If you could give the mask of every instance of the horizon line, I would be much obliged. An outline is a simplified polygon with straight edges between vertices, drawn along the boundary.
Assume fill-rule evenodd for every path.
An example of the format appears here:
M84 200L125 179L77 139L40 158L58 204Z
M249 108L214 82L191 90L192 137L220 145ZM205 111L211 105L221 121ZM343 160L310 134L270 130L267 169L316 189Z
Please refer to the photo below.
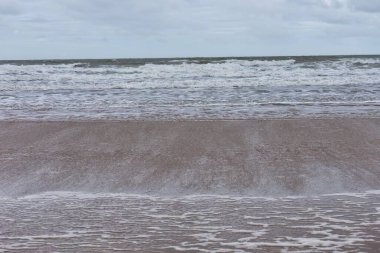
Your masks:
M294 55L274 55L252 56L195 56L186 56L164 57L123 57L117 58L113 57L105 58L49 58L27 59L0 59L0 62L21 61L55 61L86 60L136 60L157 59L155 60L164 59L195 59L212 58L216 59L227 58L279 58L302 57L350 57L373 56L380 56L380 52L375 54L319 54L321 55L316 54Z

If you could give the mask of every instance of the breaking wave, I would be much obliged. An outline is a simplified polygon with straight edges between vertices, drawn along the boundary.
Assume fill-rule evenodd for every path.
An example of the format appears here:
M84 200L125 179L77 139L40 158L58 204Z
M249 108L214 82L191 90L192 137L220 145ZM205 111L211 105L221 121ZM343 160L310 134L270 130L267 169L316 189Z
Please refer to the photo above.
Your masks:
M269 58L258 59L252 58L227 59L209 58L202 59L130 60L107 60L27 62L3 62L0 66L0 119L47 119L52 120L85 119L237 119L279 117L297 117L310 116L315 117L338 116L380 116L379 105L380 91L379 87L380 73L379 68L380 60L379 56L365 57L317 57Z

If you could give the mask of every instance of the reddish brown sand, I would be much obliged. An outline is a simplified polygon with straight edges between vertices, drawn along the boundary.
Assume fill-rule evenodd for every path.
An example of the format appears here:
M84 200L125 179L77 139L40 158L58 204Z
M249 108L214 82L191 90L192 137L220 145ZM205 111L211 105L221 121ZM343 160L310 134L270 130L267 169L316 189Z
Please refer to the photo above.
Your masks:
M130 121L114 122L110 121L98 122L0 122L0 195L20 195L51 191L121 192L175 195L209 193L215 194L286 195L361 191L380 188L380 119L344 118L338 119L241 120L231 121Z

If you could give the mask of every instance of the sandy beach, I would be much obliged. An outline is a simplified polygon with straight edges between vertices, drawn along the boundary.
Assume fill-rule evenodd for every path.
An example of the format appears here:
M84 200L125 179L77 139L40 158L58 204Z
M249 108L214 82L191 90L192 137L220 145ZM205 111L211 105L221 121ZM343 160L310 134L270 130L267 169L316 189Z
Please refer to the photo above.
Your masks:
M4 195L21 195L52 191L115 192L173 195L194 194L225 194L263 196L318 194L323 193L350 192L378 189L380 185L380 118L342 118L333 119L242 120L230 121L219 120L201 121L134 121L40 122L34 121L0 122L0 174L0 192Z

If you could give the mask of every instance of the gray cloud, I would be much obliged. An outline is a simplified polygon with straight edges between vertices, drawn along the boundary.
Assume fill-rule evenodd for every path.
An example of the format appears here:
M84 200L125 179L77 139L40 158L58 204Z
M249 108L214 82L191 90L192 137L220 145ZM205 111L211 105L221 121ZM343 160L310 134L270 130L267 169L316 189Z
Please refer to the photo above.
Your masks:
M0 47L7 50L0 51L0 58L42 58L131 57L197 56L236 55L260 55L378 53L377 45L380 41L380 17L376 12L380 10L379 0L269 0L265 1L251 0L113 0L0 0L0 33L6 36L0 42Z
M380 1L353 0L349 0L348 3L349 6L355 10L366 12L380 12Z
M14 3L13 1L7 0L4 0L0 1L0 14L1 16L10 15L17 15L21 13L21 9L19 5L18 7L18 3Z

